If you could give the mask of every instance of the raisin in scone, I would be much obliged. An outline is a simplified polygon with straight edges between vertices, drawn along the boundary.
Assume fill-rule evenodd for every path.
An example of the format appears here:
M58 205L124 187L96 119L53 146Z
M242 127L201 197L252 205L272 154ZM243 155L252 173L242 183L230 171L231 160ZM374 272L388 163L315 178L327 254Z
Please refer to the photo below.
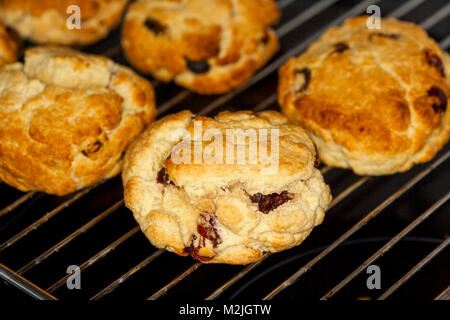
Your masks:
M2 0L0 3L0 20L10 27L16 30L22 37L37 43L47 43L69 45L84 45L91 44L105 37L109 32L113 28L119 23L127 4L129 0L19 0ZM70 10L74 5L79 7L80 11L80 29L69 29L66 21L73 22L70 17L76 12Z
M132 4L126 15L122 31L122 44L127 59L139 70L149 73L166 82L173 80L180 85L202 94L214 94L223 93L243 84L279 50L277 37L270 26L278 20L279 12L274 0L181 0L177 1L165 0L141 0Z
M15 63L0 67L0 179L9 184L23 191L38 190L52 194L63 195L92 184L102 179L112 177L120 172L124 151L130 143L156 115L153 89L150 83L127 68L121 66L104 57L84 54L70 49L58 47L36 47L26 51L24 64Z
M21 41L17 34L13 31L7 28L0 22L0 66L17 61L21 45Z
M284 116L274 111L268 111L257 114L243 111L235 113L223 112L214 118L193 116L188 110L167 117L153 123L130 147L126 154L122 173L126 206L132 210L141 228L152 244L184 256L189 255L202 262L209 263L245 264L262 259L264 252L277 252L300 244L309 234L314 227L322 222L326 208L331 200L329 187L325 184L321 173L315 166L316 155L313 143L304 129L288 122ZM233 133L242 138L234 140Z
M450 95L449 68L444 67L442 51L420 26L392 19L381 19L381 30L369 30L366 25L367 16L348 19L341 27L331 28L300 57L291 59L280 69L279 102L284 113L291 119L303 125L310 131L321 158L327 165L353 169L356 173L364 175L384 175L408 170L415 164L429 161L450 138L450 112L447 107Z

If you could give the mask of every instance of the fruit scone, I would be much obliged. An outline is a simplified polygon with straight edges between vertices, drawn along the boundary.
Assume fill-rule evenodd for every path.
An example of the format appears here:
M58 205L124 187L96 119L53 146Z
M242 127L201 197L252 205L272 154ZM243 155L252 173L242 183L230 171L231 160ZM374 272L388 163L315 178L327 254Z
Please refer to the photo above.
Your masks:
M126 204L132 211L141 228L152 244L183 256L189 255L204 263L246 264L262 259L264 252L277 252L300 244L324 218L324 212L331 200L330 191L317 167L315 148L306 131L299 126L292 124L280 113L269 111L256 114L244 111L234 113L224 112L213 118L205 117L196 117L187 110L155 121L130 147L126 154L122 174Z
M288 117L307 128L317 146L320 157L328 165L351 169L360 175L383 175L409 170L414 164L430 161L450 138L450 112L447 107L450 94L450 67L444 65L448 58L422 28L412 23L389 19L381 19L381 29L367 29L365 17L350 18L340 27L331 28L300 57L291 59L280 69L279 100L282 110Z
M121 19L126 6L129 0L18 0L2 0L0 3L0 20L10 27L14 29L19 33L21 37L37 43L46 43L68 45L86 45L94 43L107 36L110 30L117 26ZM76 15L79 14L80 28L73 28L72 24L76 22Z
M269 27L279 19L279 12L274 0L181 0L177 1L165 0L140 0L130 5L122 29L122 45L127 59L140 71L150 73L161 80L167 82L173 80L180 85L202 94L216 94L223 93L243 84L277 52L279 47L275 32Z
M0 22L0 66L17 61L21 45L21 41L17 34L13 31L7 28Z
M114 176L120 172L125 149L156 115L153 89L150 83L137 75L130 69L123 67L104 57L84 54L67 48L52 47L36 47L25 51L25 63L14 63L0 67L0 180L23 191L38 190L52 194L63 195L92 184L100 180Z

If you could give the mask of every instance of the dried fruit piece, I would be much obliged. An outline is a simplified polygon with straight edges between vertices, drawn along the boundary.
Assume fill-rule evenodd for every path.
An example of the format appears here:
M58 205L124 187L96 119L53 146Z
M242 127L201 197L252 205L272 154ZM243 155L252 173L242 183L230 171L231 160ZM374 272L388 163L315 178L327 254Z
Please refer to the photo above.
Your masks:
M21 52L24 46L24 42L23 41L17 32L13 29L9 27L6 27L6 31L8 35L17 46L17 53Z
M438 55L432 52L432 51L428 49L424 51L426 52L425 53L428 64L429 64L437 69L444 78L445 76L444 67L441 59Z
M435 103L432 106L435 112L438 113L446 111L447 105L447 97L445 93L441 88L433 86L427 92L429 96L433 96L438 98L439 100L439 104Z
M216 216L212 213L202 213L200 216L200 221L197 227L198 232L204 240L205 238L211 241L213 245L213 247L218 247L216 246L222 242L222 241L218 233L216 226L216 220L217 220Z
M308 68L304 68L304 69L297 71L295 71L295 75L297 79L298 76L302 76L304 78L304 82L302 86L296 91L298 92L302 92L307 89L308 86L311 78L311 73L309 69Z
M348 45L345 43L341 42L334 44L335 49L334 52L341 53L344 51L349 49Z
M103 145L103 143L97 140L97 141L92 144L89 145L82 151L83 155L87 156L87 157L91 154L96 153Z
M157 35L166 31L166 27L157 21L151 18L147 18L145 21L145 26L151 31Z
M191 71L197 74L201 74L206 73L210 70L210 66L208 62L206 60L198 61L190 60L186 58L187 66Z
M369 40L371 41L375 35L376 36L390 39L397 40L401 37L400 36L399 34L389 34L378 32L376 33L371 33L369 36Z
M191 239L191 243L189 247L185 247L183 250L183 254L184 253L190 254L193 259L203 262L206 262L212 259L213 257L206 256L202 256L199 254L199 250L200 250L202 246L201 242L197 247L194 246L194 242L197 238L194 234ZM203 247L204 245L204 239L203 241Z
M270 38L269 33L269 29L266 29L262 38L261 37L261 42L265 45L269 42Z
M320 166L320 159L317 153L315 157L314 166L315 168L319 168Z
M268 195L264 195L260 193L255 194L250 197L251 201L258 204L259 210L260 211L266 214L280 206L293 198L291 194L290 194L286 191L284 191L279 194L277 193L273 193Z
M164 167L158 172L157 177L157 182L161 184L168 185L170 184L175 185L170 179L169 175L166 172L165 168Z
M317 147L318 146L314 145L315 151L315 156L314 167L318 169L320 166L320 158L318 152Z
M193 259L203 262L206 262L212 259L213 257L212 255L211 257L205 256L201 256L199 253L199 251L201 247L196 247L191 251L189 253Z
M194 242L198 239L196 235L192 235L191 242L190 246L183 249L183 252L191 255L195 259L204 262L211 260L214 256L201 256L199 252L202 247L205 247L205 239L211 240L213 247L217 247L222 241L218 232L216 225L217 217L212 213L207 212L201 214L197 227L197 231L200 236L197 246L194 246Z

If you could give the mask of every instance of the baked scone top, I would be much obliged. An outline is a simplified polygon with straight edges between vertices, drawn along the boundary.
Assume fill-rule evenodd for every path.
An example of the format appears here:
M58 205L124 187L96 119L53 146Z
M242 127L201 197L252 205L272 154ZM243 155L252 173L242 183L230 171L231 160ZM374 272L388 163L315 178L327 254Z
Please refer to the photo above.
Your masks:
M329 165L348 167L361 174L386 174L409 169L413 164L430 160L448 139L450 135L450 113L447 108L450 91L446 78L450 77L446 72L442 61L443 53L437 44L417 25L392 19L382 19L381 30L369 30L366 25L367 16L348 19L341 27L331 28L300 57L289 60L280 70L279 101L284 113L304 125L313 132L312 136L318 147L321 158Z
M18 60L19 49L21 44L21 40L19 38L12 30L8 30L1 22L0 24L0 66L5 64L14 62Z
M286 118L277 112L269 111L256 114L244 111L235 113L223 112L214 118L194 117L188 110L164 118L152 124L130 147L125 156L123 178L126 205L132 210L143 231L154 245L182 255L189 254L202 262L217 263L246 264L260 259L264 252L280 251L299 244L305 239L315 225L320 224L331 198L328 186L324 182L320 172L315 166L315 147L305 131L301 127L288 123ZM249 139L245 143L247 160L241 164L234 162L207 162L204 157L198 163L190 163L175 161L172 154L188 131L192 158L196 144L203 139L194 135L195 127L198 122L202 123L203 133L212 128L226 137L226 130L237 129L264 129L268 130L268 152L272 153L271 130L279 130L279 166L277 171L261 172L270 165L259 158L256 162L250 163L248 157L251 144ZM204 140L201 149L203 155L207 154L213 143ZM258 142L258 150L266 147Z
M46 43L70 45L72 44L84 45L93 43L106 36L110 29L111 29L119 23L128 0L19 0L2 0L0 3L0 19L6 24L17 31L23 37L39 43ZM74 5L80 7L81 29L69 29L67 26L67 20L74 12L67 12L68 8Z
M26 51L24 64L14 63L0 68L0 179L21 190L40 190L54 194L62 195L119 173L122 165L122 154L127 146L156 115L152 85L127 68L117 65L107 58L85 54L65 48L57 47L36 47Z
M278 50L278 43L275 33L269 26L279 19L279 12L274 0L181 0L177 1L163 0L141 0L132 4L126 15L122 31L122 43L126 56L135 67L145 72L150 72L165 82L174 79L177 83L200 93L222 93L244 82Z

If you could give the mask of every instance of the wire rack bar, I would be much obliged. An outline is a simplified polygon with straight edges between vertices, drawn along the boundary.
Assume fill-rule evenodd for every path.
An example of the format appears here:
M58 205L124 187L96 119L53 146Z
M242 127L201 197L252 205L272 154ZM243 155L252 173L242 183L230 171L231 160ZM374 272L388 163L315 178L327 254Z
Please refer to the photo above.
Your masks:
M1 217L13 211L22 204L28 200L34 197L39 192L33 191L25 193L23 196L22 196L6 207L1 210L0 213L0 217Z
M448 36L441 41L440 40L440 45L443 50L447 50L450 46L450 35Z
M167 293L168 289L169 290L196 270L201 266L202 266L202 263L198 262L195 263L195 264L191 266L191 267L181 274L179 275L170 282L148 298L147 300L154 300L158 299Z
M279 0L281 1L277 1L278 7L281 9L286 7L295 2L297 0Z
M0 263L0 277L12 284L32 297L39 300L57 300L57 298L42 289L23 277L18 274L4 265Z
M448 3L448 4L436 12L420 24L425 29L429 29L431 28L437 23L443 19L450 14L450 3Z
M404 276L400 279L384 293L377 300L384 300L387 298L399 288L404 284L412 277L426 266L430 261L447 247L450 243L450 237L445 240L414 267Z
M293 19L276 29L276 33L279 38L285 37L285 35L304 23L309 20L314 16L322 12L331 6L339 0L321 0L316 3L298 15Z
M98 300L108 294L109 294L115 290L118 286L124 282L133 275L142 269L157 258L163 253L165 252L165 250L159 249L151 255L138 264L112 283L92 297L91 298L90 300Z
M270 106L276 103L278 98L278 92L276 92L272 94L272 95L265 99L259 102L252 110L254 112L258 112L262 111L266 109Z
M390 13L392 14L388 15L391 17L397 18L402 16L409 12L421 4L425 2L425 0L411 0L413 1L408 1Z
M320 170L322 174L323 175L327 173L333 169L333 168L328 166L325 166Z
M450 286L448 287L433 300L450 300Z
M371 179L371 177L367 176L361 178L343 191L334 199L333 200L328 209L328 210L332 208L338 204L365 183Z
M159 116L167 111L177 104L184 100L186 98L191 94L191 92L187 90L183 90L164 103L159 107L157 111Z

